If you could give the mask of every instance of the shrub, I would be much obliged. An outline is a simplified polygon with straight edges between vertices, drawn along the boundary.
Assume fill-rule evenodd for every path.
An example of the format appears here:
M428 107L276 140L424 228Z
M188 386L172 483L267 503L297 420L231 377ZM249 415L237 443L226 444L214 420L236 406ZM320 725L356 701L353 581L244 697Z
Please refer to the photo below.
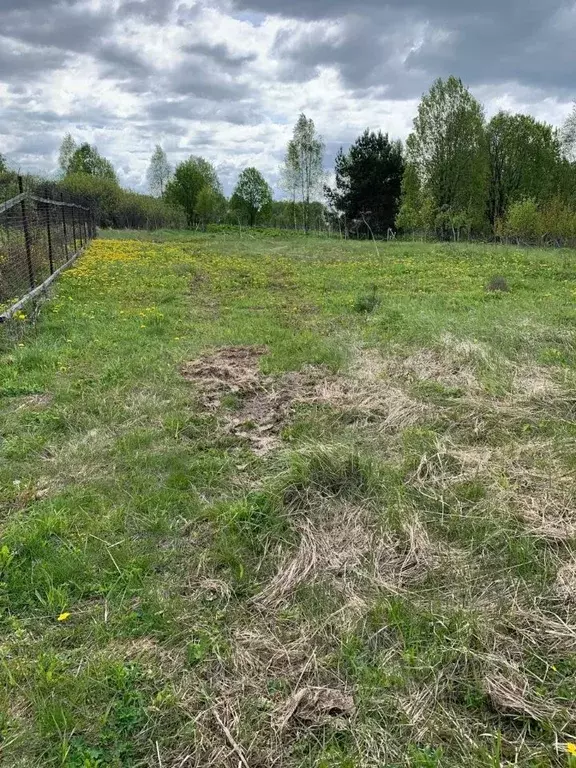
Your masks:
M380 305L381 299L377 293L377 286L373 285L370 293L361 295L358 296L353 306L354 311L360 313L370 313Z
M541 212L542 230L544 237L548 240L563 243L573 241L576 236L576 212L574 211L560 199L555 198L545 205Z
M520 241L534 241L541 237L542 233L542 221L540 213L536 203L533 199L526 199L514 203L509 207L503 227L503 232L506 236L514 238Z
M164 200L122 189L116 182L110 179L97 177L82 173L69 175L59 183L60 189L78 198L82 198L95 210L98 226L105 228L123 228L144 229L177 228L185 226L185 219L181 212L167 204Z
M505 278L501 276L493 276L490 280L485 289L490 292L509 292L510 289L507 282Z

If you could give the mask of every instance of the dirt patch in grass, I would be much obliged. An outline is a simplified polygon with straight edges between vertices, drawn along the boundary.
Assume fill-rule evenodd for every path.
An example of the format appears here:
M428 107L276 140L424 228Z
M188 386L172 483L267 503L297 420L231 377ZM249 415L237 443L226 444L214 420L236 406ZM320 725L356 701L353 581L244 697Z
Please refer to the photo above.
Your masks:
M260 360L269 350L263 346L249 347L226 347L185 365L182 372L185 379L192 382L198 387L201 403L207 410L220 412L225 432L248 440L255 453L266 453L280 445L280 432L290 416L294 402L314 386L309 376L299 373L291 373L278 377L263 374L260 370ZM223 407L231 403L236 407L223 413Z
M263 346L224 347L184 365L182 369L183 377L197 386L201 403L206 410L219 413L225 432L247 440L256 454L265 454L281 445L280 431L291 421L296 404L325 405L344 412L354 420L375 419L377 431L388 431L405 428L419 422L431 412L428 406L411 398L400 389L385 381L382 365L376 366L371 355L367 354L348 376L331 374L321 366L307 366L300 370L277 375L264 375L260 369L260 360L269 350Z

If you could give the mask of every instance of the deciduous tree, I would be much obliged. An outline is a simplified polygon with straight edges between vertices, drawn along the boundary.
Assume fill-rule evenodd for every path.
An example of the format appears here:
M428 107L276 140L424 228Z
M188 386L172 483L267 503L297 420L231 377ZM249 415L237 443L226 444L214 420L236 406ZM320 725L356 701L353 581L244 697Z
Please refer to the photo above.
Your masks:
M240 174L238 181L231 200L232 207L245 215L250 226L254 226L259 216L268 210L272 201L272 192L270 187L260 172L255 167L249 167Z
M438 232L456 236L460 227L481 229L485 219L488 190L489 162L482 107L458 79L452 76L446 80L438 79L427 94L423 96L414 123L414 129L407 141L407 171L414 174L418 181L421 195L432 202Z
M310 203L321 192L324 178L323 159L325 146L323 140L317 133L313 120L301 114L294 129L293 136L288 145L283 168L281 172L286 184L290 189L295 203L297 199L301 199L303 214L303 225L305 232L309 230L310 216Z
M569 160L576 161L576 103L575 101L571 112L564 124L561 133L562 145L565 153Z
M68 173L70 164L73 157L78 148L78 145L70 133L67 133L61 144L59 152L59 166L62 173L64 176Z
M116 174L111 163L100 155L96 147L84 142L73 154L67 166L67 174L76 174L80 173L106 179L117 182Z
M529 197L538 204L550 199L557 194L560 179L561 147L556 131L549 125L537 121L531 116L520 114L511 115L501 111L492 118L487 127L488 146L490 158L490 180L489 213L491 223L502 217L512 203Z
M170 178L172 170L165 152L160 145L156 145L155 150L151 158L147 173L147 180L150 193L154 196L162 197Z
M200 192L206 187L221 195L222 189L214 166L202 157L192 156L189 159L179 164L176 168L173 176L168 183L165 194L166 201L183 209L190 227L198 222L199 215L197 207Z

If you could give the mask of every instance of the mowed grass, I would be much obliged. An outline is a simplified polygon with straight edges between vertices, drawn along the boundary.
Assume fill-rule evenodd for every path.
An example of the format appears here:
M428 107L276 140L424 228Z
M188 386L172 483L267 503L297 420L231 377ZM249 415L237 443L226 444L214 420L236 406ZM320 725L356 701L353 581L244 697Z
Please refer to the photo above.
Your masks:
M100 239L61 281L33 324L21 319L4 328L0 360L0 750L2 766L215 766L355 767L567 766L576 732L576 489L575 363L576 291L574 252L465 245L406 243L372 244L320 239L166 233L164 242ZM505 277L510 292L485 290L494 276Z

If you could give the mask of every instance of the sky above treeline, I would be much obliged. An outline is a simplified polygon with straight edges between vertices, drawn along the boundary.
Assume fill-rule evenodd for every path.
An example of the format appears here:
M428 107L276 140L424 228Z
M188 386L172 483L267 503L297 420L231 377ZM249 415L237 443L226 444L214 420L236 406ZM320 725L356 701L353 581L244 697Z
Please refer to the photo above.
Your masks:
M145 191L145 171L155 144L161 143L173 165L193 153L213 161L228 192L242 169L253 164L277 187L279 165L299 112L313 118L327 145L326 164L329 168L340 145L346 148L367 126L403 139L408 135L421 96L438 76L458 75L485 106L488 117L499 109L525 112L558 126L564 121L576 96L576 0L390 0L209 0L0 0L0 151L20 170L55 174L59 144L68 131L79 141L90 141L114 164L122 185Z

